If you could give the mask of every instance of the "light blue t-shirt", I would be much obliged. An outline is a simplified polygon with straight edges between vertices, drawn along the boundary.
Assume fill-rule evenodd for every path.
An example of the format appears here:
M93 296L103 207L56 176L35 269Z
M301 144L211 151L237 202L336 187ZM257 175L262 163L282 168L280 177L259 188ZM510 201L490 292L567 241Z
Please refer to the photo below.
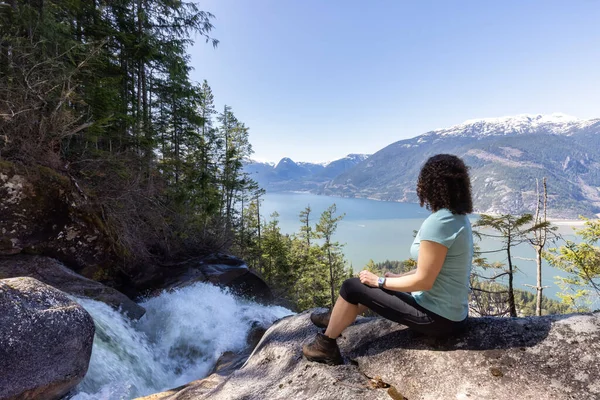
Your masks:
M430 290L426 291L412 292L413 296L419 305L443 317L453 321L463 321L468 315L469 278L471 269L473 252L473 241L471 225L467 215L452 214L448 209L441 209L428 217L423 223L411 247L411 255L414 259L418 259L418 253L421 239L441 244L448 248L448 252L440 272Z

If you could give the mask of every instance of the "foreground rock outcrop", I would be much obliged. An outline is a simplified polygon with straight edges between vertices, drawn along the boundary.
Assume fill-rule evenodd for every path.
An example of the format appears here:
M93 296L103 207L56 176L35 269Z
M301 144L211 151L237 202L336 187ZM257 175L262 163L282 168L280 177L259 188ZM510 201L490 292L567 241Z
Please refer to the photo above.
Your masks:
M215 386L215 375L161 398L172 400L203 399L391 399L536 399L599 399L600 393L600 313L522 318L472 318L465 333L449 339L433 339L417 335L401 325L379 318L363 318L346 330L339 341L343 354L347 357L346 365L334 367L308 362L301 357L301 345L312 338L318 329L309 322L309 312L280 320L269 329L245 365Z
M88 368L95 330L92 318L81 306L71 300L62 292L31 278L0 279L0 399L26 399L45 400L57 399L67 393L82 380Z
M116 309L121 310L132 319L139 319L144 315L145 310L126 296L114 289L92 280L86 278L74 272L55 259L39 256L17 255L15 256L0 256L0 279L19 277L30 277L38 280L69 294L82 297L86 297L106 303Z

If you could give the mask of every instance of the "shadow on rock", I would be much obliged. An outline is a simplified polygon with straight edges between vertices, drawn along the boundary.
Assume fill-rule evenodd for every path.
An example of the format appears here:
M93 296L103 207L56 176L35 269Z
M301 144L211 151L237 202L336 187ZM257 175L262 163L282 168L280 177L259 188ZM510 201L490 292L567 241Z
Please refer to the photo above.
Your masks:
M465 325L464 329L449 337L444 338L430 337L407 328L399 324L379 318L365 318L358 321L346 331L344 335L349 343L355 341L355 345L349 344L351 353L357 355L368 354L373 355L380 351L388 350L392 347L400 349L423 349L439 351L473 350L475 351L533 347L546 339L552 327L552 323L566 317L558 315L541 318L532 317L520 318L495 318L491 317L479 318L470 318ZM368 332L379 332L369 340Z

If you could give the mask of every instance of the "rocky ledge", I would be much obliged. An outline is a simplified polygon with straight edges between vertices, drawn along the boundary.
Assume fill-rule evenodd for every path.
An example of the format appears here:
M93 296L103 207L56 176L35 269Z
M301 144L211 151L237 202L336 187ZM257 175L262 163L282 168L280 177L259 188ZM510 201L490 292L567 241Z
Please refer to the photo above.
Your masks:
M84 277L74 272L55 259L39 256L17 255L15 256L0 256L0 279L20 277L31 277L73 296L85 297L104 302L114 308L123 311L130 319L140 319L144 314L146 310L116 290Z
M306 361L301 355L301 345L312 339L318 329L310 323L309 312L279 320L268 330L245 365L224 379L218 379L214 376L193 383L179 391L172 391L156 398L175 400L200 399L373 399L545 399L599 399L600 393L600 313L520 318L472 318L465 333L449 339L433 339L417 335L403 326L380 318L362 318L346 330L339 343L347 362L344 366L331 367Z

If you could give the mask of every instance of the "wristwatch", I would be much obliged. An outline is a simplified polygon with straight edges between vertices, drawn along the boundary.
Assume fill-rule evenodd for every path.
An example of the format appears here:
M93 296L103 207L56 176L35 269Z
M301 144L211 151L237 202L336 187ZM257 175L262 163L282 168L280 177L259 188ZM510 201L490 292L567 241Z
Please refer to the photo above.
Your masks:
M386 278L384 277L379 277L378 280L378 287L381 289L383 289L384 284L385 286Z

